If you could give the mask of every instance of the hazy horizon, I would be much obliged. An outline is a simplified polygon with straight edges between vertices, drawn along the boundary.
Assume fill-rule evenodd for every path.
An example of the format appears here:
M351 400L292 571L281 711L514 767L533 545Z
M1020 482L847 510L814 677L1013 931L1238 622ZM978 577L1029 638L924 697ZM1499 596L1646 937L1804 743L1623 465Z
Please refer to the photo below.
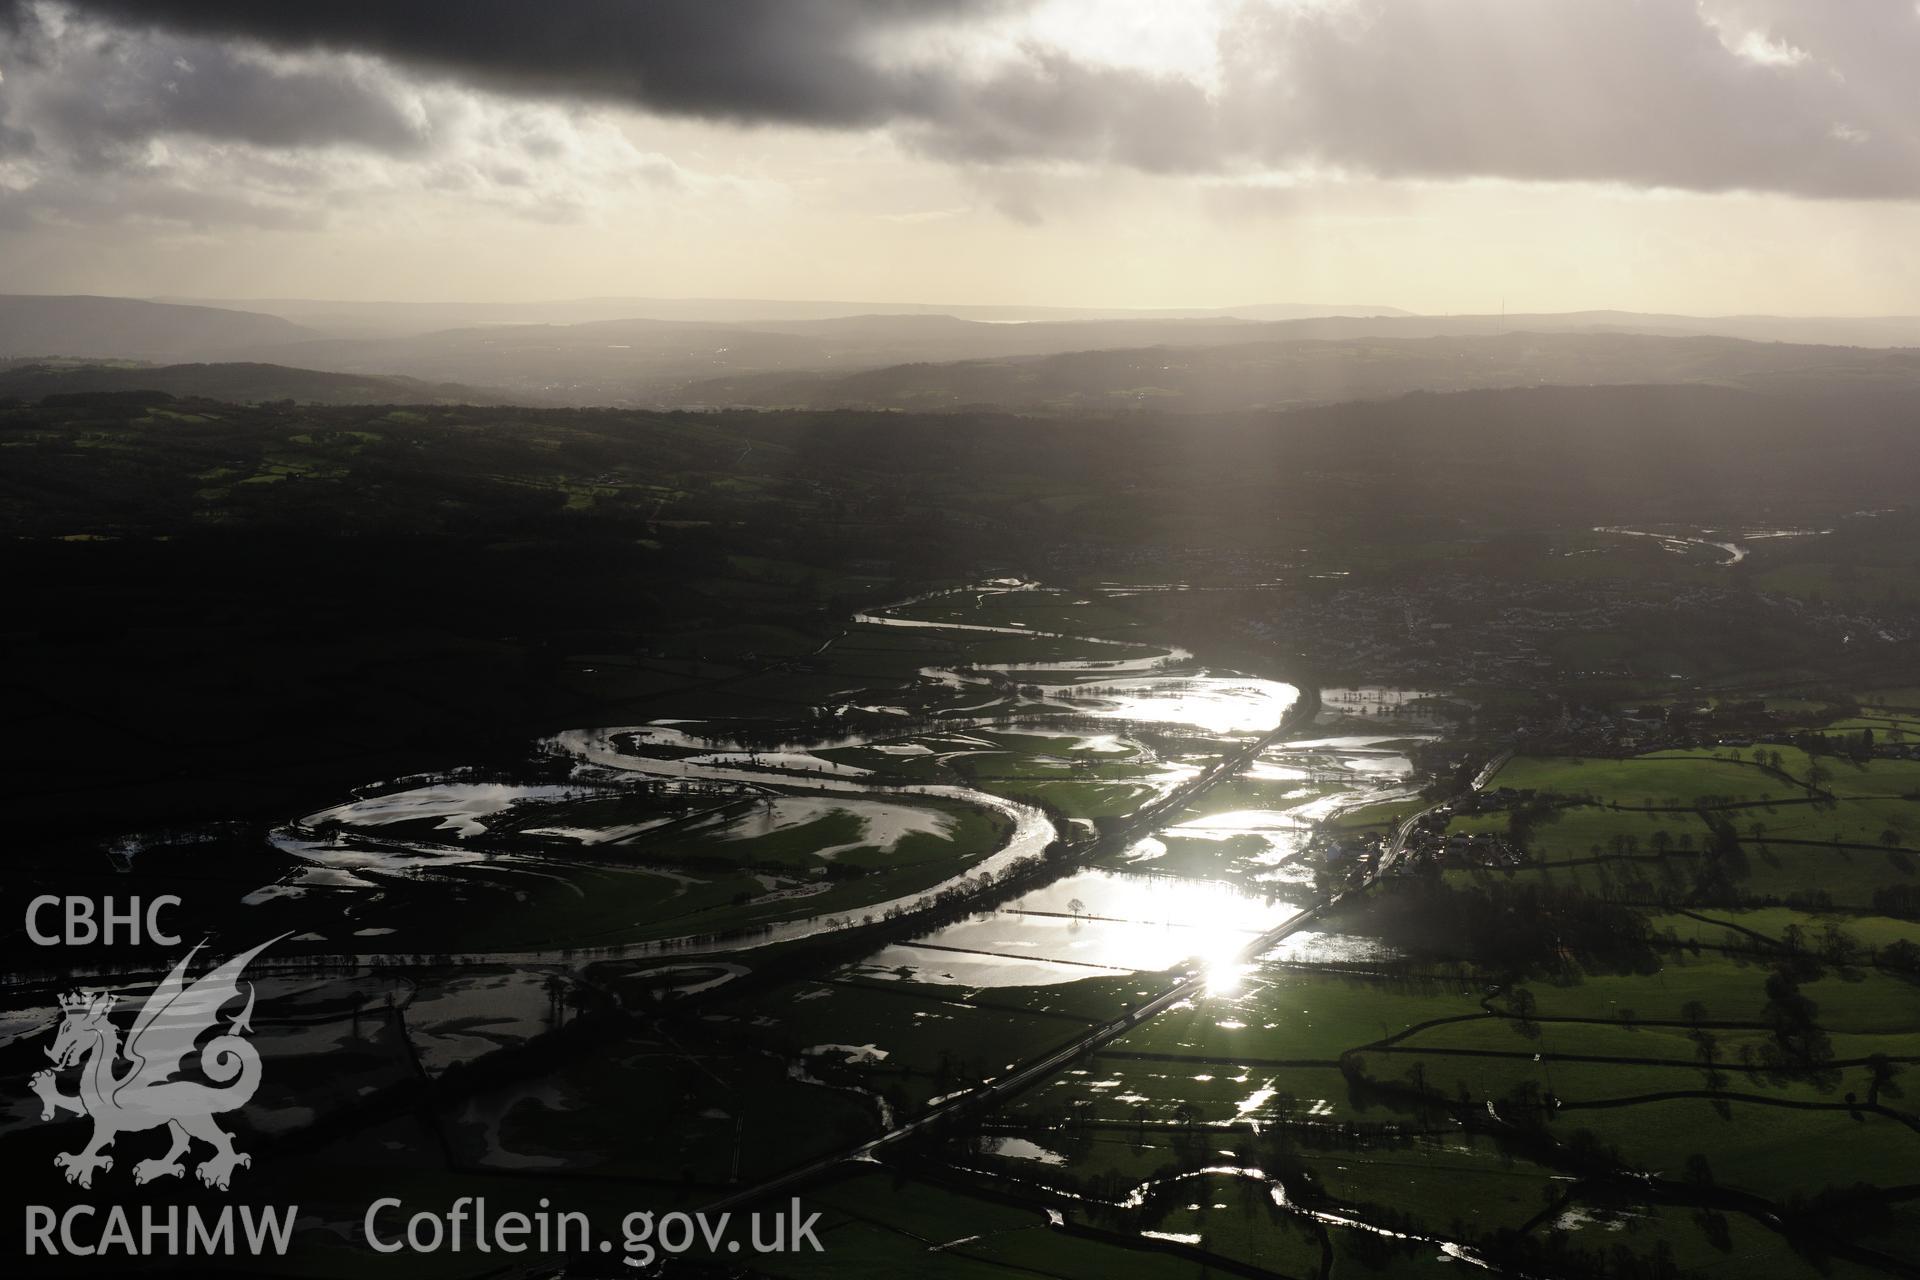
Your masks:
M937 315L952 311L1053 311L1067 313L1138 313L1169 318L1234 318L1236 312L1284 307L1304 318L1390 314L1423 319L1621 314L1639 316L1670 316L1694 319L1905 320L1920 317L1920 303L1911 311L1851 312L1796 310L1749 311L1661 310L1647 307L1579 305L1523 311L1516 309L1423 311L1389 302L1317 303L1278 298L1228 304L1207 301L1136 306L1098 304L1069 299L1031 302L996 299L961 301L914 298L893 299L761 294L637 294L621 293L558 295L393 297L268 294L223 296L166 292L144 294L86 291L25 290L6 295L18 297L98 297L181 305L244 309L247 305L312 304L333 307L495 307L596 304L767 304L880 309L871 314L893 314L888 308L908 308L899 314Z

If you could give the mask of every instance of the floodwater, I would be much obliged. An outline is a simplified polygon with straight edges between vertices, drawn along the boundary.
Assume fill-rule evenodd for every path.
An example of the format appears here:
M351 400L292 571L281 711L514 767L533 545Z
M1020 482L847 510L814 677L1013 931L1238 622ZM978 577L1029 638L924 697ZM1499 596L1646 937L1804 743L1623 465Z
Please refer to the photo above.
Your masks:
M1031 1160L1045 1165L1056 1166L1067 1164L1066 1157L1025 1138L1013 1137L997 1137L986 1140L982 1153L1012 1159Z
M1277 863L1296 855L1312 827L1291 810L1247 809L1213 813L1179 822L1163 829L1168 836L1221 842L1253 837L1264 842L1265 849L1251 858L1257 863Z
M927 891L862 908L861 915L911 907L939 890L1003 873L1078 831L1058 829L1040 810L969 786L935 783L904 785L874 782L872 771L821 756L821 750L882 744L856 733L762 752L729 740L723 725L678 719L650 724L570 730L540 744L542 758L572 762L567 783L452 783L437 779L361 797L308 815L275 834L279 847L314 866L350 876L445 874L483 860L493 872L517 868L534 875L553 874L544 857L564 857L564 847L613 844L647 831L647 822L602 828L571 821L523 825L519 838L546 838L559 846L551 856L487 845L486 838L503 814L584 796L615 795L636 781L676 780L701 785L727 784L768 801L724 829L724 835L757 836L845 811L862 823L861 842L824 851L830 855L871 844L890 850L911 834L941 835L952 829L952 815L913 802L918 798L954 801L999 813L1011 821L1011 836L998 848ZM867 625L923 630L1011 634L1069 641L1087 651L1124 650L1113 659L1058 660L1026 666L931 668L921 683L984 699L953 710L988 711L1013 699L1002 684L1011 670L1048 684L1049 702L1091 717L1142 724L1187 726L1222 736L1272 729L1298 694L1285 684L1192 670L1187 652L1171 646L1142 656L1143 644L1009 626L903 617L900 612L933 602L932 595L858 616ZM638 950L731 949L800 937L850 923L848 917L824 914L774 925L745 941L648 944ZM982 739L913 743L884 737L889 753L995 750L995 744ZM1062 739L1066 750L1087 749L1120 756L1135 750L1120 734L1077 734ZM1169 762L1150 781L1162 794L1194 775L1195 766ZM1036 588L1008 580L949 595L977 597ZM957 722L946 736L979 724L1019 727L987 715ZM287 892L285 884L265 887L260 893Z
M852 972L860 977L888 980L904 979L923 983L973 988L1051 986L1097 976L1120 976L1133 970L1004 954L962 952L908 943L885 945L852 968Z
M1201 674L1186 678L1132 678L1100 685L1092 692L1080 692L1084 686L1062 686L1049 689L1050 699L1082 713L1136 724L1192 727L1220 737L1266 733L1282 722L1299 693L1292 686L1269 680Z
M349 802L313 813L301 819L299 825L316 829L333 823L357 827L374 827L438 818L437 828L464 837L485 833L485 819L519 805L566 798L579 792L565 786L527 786L486 783L482 784L440 784Z
M716 829L717 818L704 819L688 825L685 829L727 838L754 838L805 826L841 813L852 817L860 828L860 836L841 844L813 850L815 857L830 860L841 853L872 846L882 853L896 852L901 842L913 834L945 839L958 824L954 815L938 810L865 800L795 796L772 797Z
M953 815L918 801L935 799L997 812L1012 828L1003 845L926 890L847 911L824 910L730 938L682 938L588 949L518 952L495 959L528 962L601 955L702 954L744 950L849 926L855 918L917 907L937 892L1001 875L1060 841L1087 839L1085 821L1056 823L1034 806L958 783L899 783L819 753L852 746L944 764L959 756L1010 750L981 731L996 729L1057 738L1059 776L1069 777L1075 753L1140 761L1140 777L1114 781L1167 794L1194 778L1208 753L1156 761L1128 734L1131 729L1190 732L1227 743L1273 730L1293 707L1299 691L1279 681L1205 669L1175 646L1142 657L1143 644L986 623L899 616L900 611L938 612L931 595L858 617L870 626L1048 637L1051 661L924 668L912 700L943 694L945 726L920 734L846 732L759 751L732 735L771 727L684 719L568 730L539 743L536 759L565 782L459 783L428 779L319 810L279 831L278 844L316 869L365 884L385 875L454 874L482 859L491 871L563 878L568 849L617 846L657 824L546 818L539 807L620 795L637 784L698 786L761 800L750 809L689 823L704 839L765 837L844 812L860 823L859 835L820 853L828 858L855 848L895 849L912 835L942 836L953 830ZM1407 744L1427 734L1311 736L1264 752L1243 775L1249 782L1287 793L1283 802L1168 817L1165 836L1236 843L1217 879L1119 865L1078 871L997 909L876 952L861 967L872 973L982 986L1052 984L1094 974L1152 971L1220 961L1298 911L1311 895L1310 876L1292 863L1314 821L1359 798L1390 792L1408 773ZM1049 724L1015 685L1038 688L1041 707L1114 725L1112 733ZM1381 715L1426 691L1354 690L1349 697ZM1037 590L1030 583L1000 582L948 594L958 600ZM1092 654L1117 649L1114 659L1059 657L1062 640ZM793 884L766 877L763 896L792 896ZM1026 751L1033 777L1053 777L1046 758ZM1304 946L1341 950L1338 936L1315 935ZM504 848L494 835L509 828L518 843ZM1249 854L1246 837L1266 842ZM1352 709L1329 708L1336 721Z
M1261 894L1228 882L1092 868L1068 875L1022 896L1009 905L933 931L866 961L868 966L906 967L918 981L958 981L971 986L1048 985L1105 973L1163 971L1196 964L1210 970L1230 964L1248 943L1297 912L1307 901Z
M1712 548L1722 555L1721 566L1730 566L1745 560L1749 549L1738 543L1655 531L1613 526L1595 527L1595 532L1655 539L1668 551L1684 554L1689 547Z
M1741 563L1751 554L1749 543L1765 540L1821 536L1833 533L1831 528L1752 527L1730 533L1702 532L1700 536L1668 531L1642 529L1619 526L1595 527L1594 532L1655 539L1668 551L1683 555L1691 547L1709 548L1720 553L1720 566L1728 567Z

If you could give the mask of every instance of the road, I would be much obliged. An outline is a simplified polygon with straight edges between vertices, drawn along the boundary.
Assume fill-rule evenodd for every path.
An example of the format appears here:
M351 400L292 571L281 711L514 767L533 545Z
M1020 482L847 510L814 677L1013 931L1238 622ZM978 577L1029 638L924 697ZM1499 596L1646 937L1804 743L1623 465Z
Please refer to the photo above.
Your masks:
M1451 801L1441 801L1411 815L1402 821L1396 829L1380 861L1376 875L1388 872L1404 853L1408 841L1421 822Z

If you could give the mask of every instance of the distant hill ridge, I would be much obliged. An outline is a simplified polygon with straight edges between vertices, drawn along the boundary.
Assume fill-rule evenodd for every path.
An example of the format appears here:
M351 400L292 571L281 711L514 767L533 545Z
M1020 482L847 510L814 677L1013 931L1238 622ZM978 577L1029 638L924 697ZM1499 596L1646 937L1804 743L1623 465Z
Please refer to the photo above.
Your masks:
M439 330L501 324L580 324L613 319L754 326L878 316L934 316L979 323L1145 320L1192 318L1270 320L1320 316L1406 316L1412 313L1379 304L1299 303L1260 303L1234 307L1141 308L974 304L891 303L866 301L618 297L598 297L506 303L339 301L285 298L237 300L172 297L157 300L277 315L335 336L363 337L413 335Z
M455 383L432 383L404 376L347 374L301 369L257 362L195 363L141 367L65 362L31 362L0 369L0 396L36 400L57 396L150 392L239 403L256 403L285 400L331 404L497 403L508 397Z
M379 304L371 321L351 304L261 303L320 308L315 328L263 312L129 299L0 295L0 356L255 364L373 379L403 376L422 382L409 393L430 401L477 392L497 402L646 408L713 405L920 408L999 406L1026 412L1089 412L1142 408L1186 412L1293 406L1409 391L1561 383L1715 381L1781 388L1826 380L1915 383L1899 348L1920 347L1920 317L1808 318L1754 316L1698 317L1608 311L1490 315L1324 314L1294 316L1294 303L1179 313L1114 313L1091 319L1067 309L1022 308L1019 324L973 319L982 309L893 308L809 314L841 304L793 304L786 314L721 320L722 308L683 307L673 317L618 315L648 300L606 299L541 308L504 304ZM211 394L242 398L387 396L390 392L243 386L217 378Z
M1138 347L946 362L914 362L841 374L761 374L692 382L678 393L685 402L717 406L923 410L995 409L1047 414L1204 413L1286 408L1396 396L1415 391L1447 392L1545 385L1712 384L1780 392L1841 388L1920 392L1920 350L1763 343L1731 338L1599 331L1416 337L1371 336L1250 340L1242 333L1219 345Z
M152 360L208 359L265 345L298 343L318 336L314 331L277 316L209 307L155 303L123 297L13 295L0 295L0 356L113 357Z

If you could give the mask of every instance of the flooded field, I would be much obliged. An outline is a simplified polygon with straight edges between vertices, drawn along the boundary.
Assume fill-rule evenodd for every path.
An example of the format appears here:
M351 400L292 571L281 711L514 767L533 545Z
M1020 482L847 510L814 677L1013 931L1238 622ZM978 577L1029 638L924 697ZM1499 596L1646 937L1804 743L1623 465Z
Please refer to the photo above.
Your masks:
M1012 875L1055 849L1089 842L1148 803L1167 803L1229 745L1275 730L1298 696L1281 682L1207 669L1177 645L1070 631L1078 613L1099 614L1098 602L1009 580L930 596L857 615L843 639L847 667L872 666L876 652L909 674L895 687L858 687L791 720L689 719L564 731L541 743L522 779L439 777L379 786L290 822L275 839L307 867L254 895L257 903L315 905L342 920L330 928L310 923L300 934L358 952L351 940L377 937L387 953L432 954L441 939L418 907L437 888L467 905L461 952L544 960L534 921L551 917L551 934L601 954L727 949L794 941ZM1298 765L1300 781L1329 770L1392 771L1393 757L1321 752ZM470 904L492 898L514 904L513 927L489 949ZM612 895L632 910L625 925L589 910ZM1252 775L1276 781L1287 762L1262 758Z

